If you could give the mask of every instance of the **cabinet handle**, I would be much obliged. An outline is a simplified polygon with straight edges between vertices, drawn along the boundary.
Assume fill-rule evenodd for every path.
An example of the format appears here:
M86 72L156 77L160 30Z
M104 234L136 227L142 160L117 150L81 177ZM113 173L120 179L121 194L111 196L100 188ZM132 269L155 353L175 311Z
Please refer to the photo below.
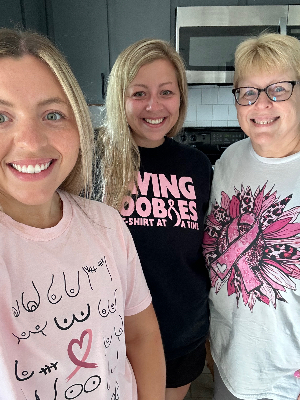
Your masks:
M287 33L287 24L286 17L282 17L279 19L278 32L279 33L283 35L286 35Z
M102 87L102 97L104 101L106 95L105 80L105 74L103 73L101 73Z

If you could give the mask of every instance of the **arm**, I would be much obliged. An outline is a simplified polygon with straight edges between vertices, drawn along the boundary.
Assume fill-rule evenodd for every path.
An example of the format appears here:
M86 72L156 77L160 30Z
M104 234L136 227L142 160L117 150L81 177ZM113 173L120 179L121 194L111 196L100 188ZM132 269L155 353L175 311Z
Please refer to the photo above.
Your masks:
M137 383L138 395L138 400L165 400L165 395L166 375L164 353L158 324L152 304L141 312L133 316L125 317L125 338L127 350L127 356L133 368Z

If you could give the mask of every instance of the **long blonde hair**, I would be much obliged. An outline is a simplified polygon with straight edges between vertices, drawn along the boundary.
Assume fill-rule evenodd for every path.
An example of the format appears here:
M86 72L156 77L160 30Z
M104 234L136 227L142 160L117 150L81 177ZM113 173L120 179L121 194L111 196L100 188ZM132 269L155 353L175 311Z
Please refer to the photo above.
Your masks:
M175 68L180 94L180 100L179 117L176 123L168 133L167 136L172 137L176 135L182 127L186 115L187 105L187 84L184 64L181 58L174 48L166 41L154 39L143 39L133 44L124 50L118 57L110 73L107 90L106 105L106 115L104 125L99 131L98 140L98 148L100 149L101 167L101 182L100 195L102 199L108 204L119 210L121 206L123 198L129 194L131 184L136 183L137 175L140 165L140 157L138 147L133 139L130 128L127 122L125 108L125 94L128 87L135 77L142 66L158 59L165 59L170 61Z
M0 58L7 57L19 58L25 55L31 55L47 64L57 78L63 89L69 101L75 116L80 138L80 150L78 158L74 167L70 174L60 186L60 188L70 193L78 194L83 191L87 195L91 193L92 189L92 172L93 144L94 134L88 108L82 92L77 81L64 57L48 39L37 33L28 31L20 31L4 28L0 30Z

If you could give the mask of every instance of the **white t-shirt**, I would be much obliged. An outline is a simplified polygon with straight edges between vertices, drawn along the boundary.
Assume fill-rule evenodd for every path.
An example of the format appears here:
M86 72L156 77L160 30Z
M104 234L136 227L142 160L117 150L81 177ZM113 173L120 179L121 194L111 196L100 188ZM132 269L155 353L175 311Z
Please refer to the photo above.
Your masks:
M296 400L300 392L300 381L292 375L300 366L300 153L280 159L259 157L253 149L249 138L231 145L216 163L209 210L204 238L204 253L210 272L212 287L210 295L212 353L223 380L229 390L237 397L243 399L269 398L275 400Z
M50 400L73 399L85 400L102 399L137 399L136 383L132 369L126 356L124 329L124 317L139 313L150 305L151 298L130 233L118 213L108 206L59 192L63 203L63 218L54 228L40 229L23 225L0 212L0 370L0 400Z

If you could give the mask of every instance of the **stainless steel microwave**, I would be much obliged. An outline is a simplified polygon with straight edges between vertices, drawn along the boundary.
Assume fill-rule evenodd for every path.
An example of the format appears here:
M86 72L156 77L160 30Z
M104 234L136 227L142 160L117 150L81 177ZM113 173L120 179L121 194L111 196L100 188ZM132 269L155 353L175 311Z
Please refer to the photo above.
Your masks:
M267 6L212 6L176 7L176 49L185 61L188 83L193 84L229 84L233 83L235 49L239 43L247 38L265 31L292 35L300 39L300 5L271 5Z

